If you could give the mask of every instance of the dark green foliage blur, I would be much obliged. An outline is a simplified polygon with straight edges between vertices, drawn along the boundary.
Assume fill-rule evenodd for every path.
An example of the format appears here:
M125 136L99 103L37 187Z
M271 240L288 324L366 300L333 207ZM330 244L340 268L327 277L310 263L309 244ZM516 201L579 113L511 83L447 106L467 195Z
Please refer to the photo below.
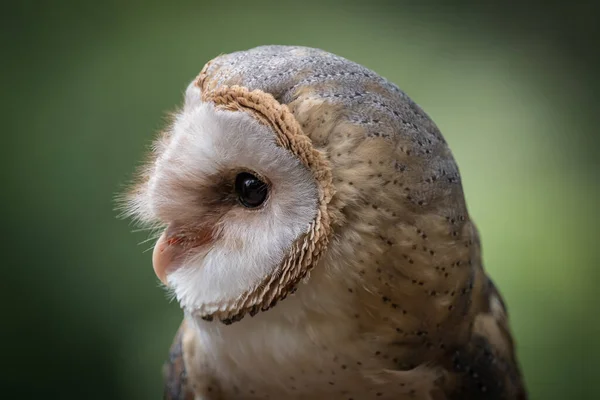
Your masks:
M600 320L596 288L600 280L599 209L600 203L598 113L598 14L591 3L510 7L504 2L483 7L478 1L405 2L303 1L143 2L139 1L17 2L3 4L0 20L2 115L1 158L2 261L2 386L3 398L86 399L153 399L161 397L161 365L181 317L177 304L169 303L152 272L147 234L116 218L113 197L123 190L167 115L179 105L185 87L207 61L219 54L266 44L298 44L319 47L366 65L399 85L432 116L448 140L462 172L468 206L481 232L486 266L504 295L509 308L519 352L532 399L600 399Z

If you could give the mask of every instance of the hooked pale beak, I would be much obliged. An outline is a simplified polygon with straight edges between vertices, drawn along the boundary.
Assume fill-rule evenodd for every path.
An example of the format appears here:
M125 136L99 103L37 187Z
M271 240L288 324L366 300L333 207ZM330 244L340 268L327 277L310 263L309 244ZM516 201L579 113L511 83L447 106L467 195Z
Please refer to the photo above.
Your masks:
M167 285L167 276L182 266L186 256L191 250L207 244L213 241L213 230L207 228L191 231L182 231L173 226L169 226L162 234L155 244L152 260L155 274L163 284Z

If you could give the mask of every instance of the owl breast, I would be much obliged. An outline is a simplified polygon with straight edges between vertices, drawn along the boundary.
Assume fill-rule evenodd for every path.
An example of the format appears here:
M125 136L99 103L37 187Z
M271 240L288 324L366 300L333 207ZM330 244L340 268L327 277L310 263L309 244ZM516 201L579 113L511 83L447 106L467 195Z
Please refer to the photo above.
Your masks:
M406 351L402 346L390 347L389 342L395 340L368 310L374 305L358 304L347 289L331 289L325 293L318 291L321 285L329 285L326 271L314 271L310 284L269 311L240 321L230 326L219 325L204 321L195 321L198 328L190 332L192 345L188 344L188 348L195 348L203 366L190 361L188 373L193 376L196 370L203 377L208 367L224 398L249 399L391 399L406 399L430 395L437 371L426 368L411 369L407 366L403 372L397 370ZM335 303L348 305L326 313L313 302L317 295L322 306Z

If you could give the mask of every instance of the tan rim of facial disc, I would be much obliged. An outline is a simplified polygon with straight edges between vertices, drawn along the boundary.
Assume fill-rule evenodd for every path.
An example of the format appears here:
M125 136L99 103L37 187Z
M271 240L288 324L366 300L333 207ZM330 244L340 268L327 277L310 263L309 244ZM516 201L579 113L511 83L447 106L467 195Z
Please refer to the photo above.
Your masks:
M309 169L316 181L318 190L318 204L316 217L308 227L306 233L296 240L291 247L287 256L273 275L268 277L259 285L229 304L224 304L215 314L201 316L207 319L218 318L227 324L241 319L246 313L255 314L273 307L276 303L295 291L298 284L316 264L327 246L331 232L331 211L328 207L334 191L330 166L323 153L313 147L310 138L304 134L299 123L286 105L281 104L271 95L260 90L251 91L244 87L236 86L222 86L208 91L204 90L204 77L202 73L195 84L202 90L202 101L214 103L216 107L230 111L245 112L271 128L275 134L278 145L289 151L297 157L305 167Z

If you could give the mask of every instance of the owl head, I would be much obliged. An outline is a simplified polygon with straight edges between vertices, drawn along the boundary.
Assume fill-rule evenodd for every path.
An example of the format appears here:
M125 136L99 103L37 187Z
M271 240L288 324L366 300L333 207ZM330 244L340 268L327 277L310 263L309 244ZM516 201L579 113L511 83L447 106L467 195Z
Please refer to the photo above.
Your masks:
M299 47L267 46L223 56L211 61L187 87L183 104L170 125L155 141L149 162L143 168L140 180L128 198L128 212L142 222L165 227L152 253L154 269L161 281L169 287L185 311L208 320L215 318L228 323L270 308L292 293L325 256L342 260L348 265L347 275L358 274L358 262L378 262L395 245L395 259L406 246L407 253L437 219L421 219L422 215L438 212L440 221L446 205L449 213L461 212L463 193L445 180L459 175L443 139L429 118L399 88L362 66L320 50ZM370 240L368 251L362 245ZM402 242L396 237L403 230Z
M171 127L154 144L154 159L145 169L146 179L137 188L130 200L130 208L143 222L164 224L166 228L156 243L153 254L154 269L161 281L171 287L182 307L207 319L217 316L225 322L269 308L293 290L315 264L328 242L330 230L330 218L327 207L333 193L331 173L326 157L313 147L288 109L267 93L234 86L203 93L197 80L187 87L183 109L175 116Z

